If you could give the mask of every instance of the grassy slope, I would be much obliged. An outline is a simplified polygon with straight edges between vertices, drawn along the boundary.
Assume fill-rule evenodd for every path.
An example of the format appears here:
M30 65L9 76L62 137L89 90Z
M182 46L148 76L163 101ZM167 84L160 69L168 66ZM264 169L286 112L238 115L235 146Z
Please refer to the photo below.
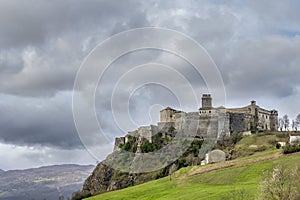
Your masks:
M196 175L191 175L204 168L212 166L213 165L203 166L198 166L183 168L177 171L173 176L171 182L168 177L167 177L136 186L117 191L110 192L91 198L92 200L101 199L174 199L228 199L228 194L233 190L244 190L247 194L249 199L255 199L258 192L258 187L261 177L263 171L271 168L275 165L281 165L294 166L300 163L300 154L296 154L291 156L285 156L280 158L249 164L243 164L227 168L224 168L217 170ZM271 155L278 152L278 150L268 148L268 150L246 157L235 160L237 161L254 160L254 159L261 158ZM254 138L246 138L241 141L241 145L245 145L249 140ZM258 138L263 139L267 138Z

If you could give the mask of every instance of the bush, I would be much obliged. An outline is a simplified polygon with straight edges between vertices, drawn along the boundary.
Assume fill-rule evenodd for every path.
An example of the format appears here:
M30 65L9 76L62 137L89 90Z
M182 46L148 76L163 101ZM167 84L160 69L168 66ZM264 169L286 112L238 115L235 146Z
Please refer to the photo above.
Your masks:
M157 146L153 143L151 143L147 140L145 140L141 145L140 147L142 152L142 153L146 153L155 151L157 148Z
M276 146L278 143L279 142L275 139L271 139L268 141L268 145L269 144L273 146Z
M300 144L298 143L296 144L290 144L286 145L283 149L283 153L286 154L297 152L300 152Z
M170 126L170 128L168 130L169 133L174 133L174 132L176 129L172 126Z
M290 135L284 132L278 132L275 134L277 138L288 138L289 136Z
M281 148L281 144L279 143L277 143L276 146L277 149L280 149Z
M260 190L259 199L266 200L264 199L289 200L299 200L300 198L300 172L298 167L291 169L287 168L287 166L279 166L265 172L264 172L263 176L264 178L260 184Z
M198 140L194 140L191 144L192 151L194 156L197 157L198 157L199 151L200 147L201 148L203 141L204 140L196 141Z
M91 197L91 193L88 191L85 191L81 192L77 192L73 193L72 198L72 200L81 200L88 197Z
M126 151L133 152L133 153L136 152L137 149L136 138L135 137L128 139L128 141L124 144L122 144L118 147L121 149Z

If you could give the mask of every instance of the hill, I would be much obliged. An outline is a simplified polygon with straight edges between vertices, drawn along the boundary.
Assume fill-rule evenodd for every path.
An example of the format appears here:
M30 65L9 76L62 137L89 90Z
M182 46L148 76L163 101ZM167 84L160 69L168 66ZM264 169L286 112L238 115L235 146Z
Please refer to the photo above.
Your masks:
M80 190L84 181L90 174L94 167L91 165L87 166L73 165L57 165L53 166L49 166L37 168L22 170L13 170L2 172L0 178L0 200L13 200L36 199L49 199L47 200L57 199L62 195L66 198L71 196L74 191Z
M81 191L76 194L72 199L76 200L92 196L110 191L118 190L129 187L133 185L138 185L153 180L167 176L171 171L171 167L175 166L172 171L188 166L199 165L201 160L205 157L200 158L199 155L203 140L195 138L191 145L183 155L178 160L163 168L149 173L131 174L119 171L105 164L106 159L116 163L125 162L119 151L115 151L103 161L97 165L92 174L86 180ZM224 135L224 138L221 138L217 144L212 144L218 149L225 151L227 156L227 160L232 160L243 157L252 155L259 152L274 150L277 142L282 141L287 141L288 137L288 133L274 132L270 132L266 133L261 133L242 137L240 134L234 134L230 136ZM156 148L161 148L160 145L164 145L166 140L171 140L162 137L162 134L156 134L151 145L147 142L140 145L142 147L146 144L149 146L150 151ZM124 148L125 150L135 152L138 140L132 136L124 145L120 145L120 148Z
M122 199L126 200L127 199L210 199L214 200L229 199L238 199L237 197L233 198L233 196L237 196L237 194L243 193L243 199L255 199L257 196L259 183L263 172L264 171L269 169L276 165L283 165L289 167L296 166L300 161L300 153L287 156L288 155L283 155L276 150L272 150L255 154L235 161L221 163L205 166L198 166L182 168L175 173L171 179L167 177L146 183L137 186L131 187L117 191L113 191L89 198L89 200ZM209 169L213 167L216 169Z

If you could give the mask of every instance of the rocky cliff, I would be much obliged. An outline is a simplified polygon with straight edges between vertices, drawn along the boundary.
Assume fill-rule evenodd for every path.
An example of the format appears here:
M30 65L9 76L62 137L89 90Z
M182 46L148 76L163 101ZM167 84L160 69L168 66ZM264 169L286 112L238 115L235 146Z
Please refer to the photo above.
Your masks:
M116 141L115 151L111 154L103 161L97 165L92 174L86 180L81 191L77 193L73 196L73 200L80 199L109 191L116 190L136 185L152 180L167 176L176 170L184 166L200 164L201 159L199 156L199 150L203 142L203 138L193 138L193 140L181 157L172 162L168 163L168 165L157 170L145 173L131 173L113 168L107 163L120 163L121 166L123 161L122 152L123 151L135 153L132 155L137 155L137 152L146 153L155 151L163 148L171 142L177 131L173 128L169 128L166 132L159 132L152 137L150 143L148 139L132 136L127 137L122 143L118 138ZM182 139L181 142L188 142L187 139Z

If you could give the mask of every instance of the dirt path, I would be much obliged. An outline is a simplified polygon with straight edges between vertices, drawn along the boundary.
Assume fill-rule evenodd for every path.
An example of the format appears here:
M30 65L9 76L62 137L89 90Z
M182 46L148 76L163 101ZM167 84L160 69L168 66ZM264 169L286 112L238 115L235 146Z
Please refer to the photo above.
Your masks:
M225 168L229 168L229 167L245 165L255 163L278 158L285 156L289 156L297 154L300 154L298 153L297 153L285 155L284 154L280 152L281 153L276 153L272 155L267 156L255 159L248 160L234 161L228 161L221 163L210 165L207 166L199 169L196 171L190 174L189 176L193 176L216 170Z

